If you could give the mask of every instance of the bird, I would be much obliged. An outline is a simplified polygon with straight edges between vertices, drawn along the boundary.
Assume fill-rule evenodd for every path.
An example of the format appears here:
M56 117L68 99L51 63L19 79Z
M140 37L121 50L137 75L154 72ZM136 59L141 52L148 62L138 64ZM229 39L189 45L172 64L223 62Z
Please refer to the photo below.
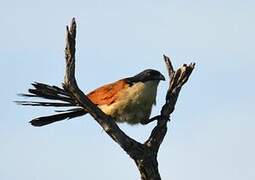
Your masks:
M165 77L158 71L153 69L147 69L131 77L123 78L112 83L107 84L95 89L87 94L86 95L94 104L106 114L112 117L117 123L121 123L125 122L130 125L139 124L146 124L146 122L150 117L153 105L156 105L156 101L157 89L160 81L164 81ZM66 110L56 110L57 114L46 116L38 117L31 120L30 123L33 126L39 127L63 120L70 119L84 115L88 113L85 108L79 107L78 103L64 87L62 88L42 83L34 82L36 83L32 83L33 88L28 89L29 94L18 94L24 97L40 98L49 100L51 101L17 101L15 102L21 105L34 106L44 106L49 107L49 106L66 108L67 107L74 107Z

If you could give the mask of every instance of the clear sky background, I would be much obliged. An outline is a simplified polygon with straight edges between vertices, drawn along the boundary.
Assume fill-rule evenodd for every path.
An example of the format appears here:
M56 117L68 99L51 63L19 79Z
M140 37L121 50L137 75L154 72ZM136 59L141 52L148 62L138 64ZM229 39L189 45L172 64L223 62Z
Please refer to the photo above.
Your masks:
M196 62L197 65L189 81L182 90L165 139L159 153L159 168L163 180L255 180L255 121L254 116L255 86L254 75L255 57L254 53L255 31L255 2L250 0L212 1L131 0L125 1L110 0L106 1L95 0L91 1L53 1L49 0L33 1L26 0L20 1L9 0L1 3L0 20L1 24L0 35L0 76L1 84L0 97L1 101L0 136L0 180L79 180L86 179L131 180L141 178L134 163L102 130L98 124L88 115L74 120L59 122L46 127L38 128L31 127L28 123L31 118L52 113L54 109L36 108L18 106L11 101L23 99L15 95L28 90L31 82L36 81L60 85L63 79L64 67L64 43L65 25L69 23L72 17L76 17L78 24L77 47L77 79L81 89L87 92L102 84L135 74L147 68L156 68L166 75L166 71L162 56L164 54L170 56L175 67L185 63ZM132 137L140 141L145 141L155 124L144 126L131 126L123 124L121 128ZM164 101L168 83L164 82L159 86L158 103L151 114L156 115Z

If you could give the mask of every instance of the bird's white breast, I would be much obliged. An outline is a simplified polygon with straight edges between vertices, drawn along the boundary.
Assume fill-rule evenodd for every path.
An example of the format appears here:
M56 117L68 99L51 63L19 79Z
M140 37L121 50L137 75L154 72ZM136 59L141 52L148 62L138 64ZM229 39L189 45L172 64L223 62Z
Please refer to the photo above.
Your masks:
M107 114L110 115L115 118L117 122L126 122L130 124L135 124L148 119L149 118L151 113L152 105L156 103L156 99L157 89L159 82L160 81L148 81L144 83L140 82L136 83L133 85L125 89L120 92L120 96L121 98L117 101L110 105L103 105L99 106L100 109Z

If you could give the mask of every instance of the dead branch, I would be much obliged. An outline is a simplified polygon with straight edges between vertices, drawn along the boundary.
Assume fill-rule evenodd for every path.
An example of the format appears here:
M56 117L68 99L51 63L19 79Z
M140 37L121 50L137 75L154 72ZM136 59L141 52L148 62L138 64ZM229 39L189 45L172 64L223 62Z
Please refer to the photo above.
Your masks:
M157 125L152 131L150 136L145 143L140 143L126 135L118 126L115 122L113 118L105 114L95 105L90 101L87 97L79 88L76 81L75 74L75 65L76 23L74 17L71 22L70 29L67 25L66 34L66 46L65 50L66 68L64 81L63 85L64 89L70 93L75 101L77 101L80 106L87 110L90 114L98 123L111 138L120 145L125 152L134 160L140 172L142 180L160 180L161 178L159 173L158 168L157 156L159 148L167 132L167 123L170 119L170 115L174 110L176 102L178 98L179 93L182 87L187 81L194 68L195 64L185 65L185 64L176 71L174 71L173 67L169 58L164 55L165 61L169 75L169 88L166 97L166 101L161 110L161 114L149 120L152 121L157 119Z

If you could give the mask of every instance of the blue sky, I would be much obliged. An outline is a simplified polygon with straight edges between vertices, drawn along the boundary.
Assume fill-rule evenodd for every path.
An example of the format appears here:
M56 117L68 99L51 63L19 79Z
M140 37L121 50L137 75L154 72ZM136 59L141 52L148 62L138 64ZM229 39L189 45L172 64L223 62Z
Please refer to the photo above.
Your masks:
M33 108L17 106L12 101L19 99L15 94L26 91L32 81L36 81L60 85L63 79L64 67L64 41L65 25L69 23L72 17L76 17L78 24L77 47L77 79L80 86L86 92L105 83L114 81L120 78L133 75L147 68L155 68L167 74L161 54L170 56L175 67L185 63L196 62L197 66L188 82L181 92L168 132L159 152L159 167L162 179L187 180L239 179L250 180L255 179L255 130L254 114L255 88L253 75L255 62L254 48L255 36L254 13L255 1L168 1L164 0L154 1L139 0L117 1L113 0L103 1L96 0L92 1L19 1L10 0L1 3L0 20L1 24L0 35L0 67L1 93L0 160L0 180L102 179L139 179L139 174L134 164L124 152L107 136L93 119L87 116L70 121L65 121L41 128L30 127L27 121L37 116L50 114L54 109ZM122 129L136 139L143 141L147 138L154 124L146 126L130 126L120 125ZM162 82L159 88L158 102L153 111L153 115L157 114L163 102L168 83Z

